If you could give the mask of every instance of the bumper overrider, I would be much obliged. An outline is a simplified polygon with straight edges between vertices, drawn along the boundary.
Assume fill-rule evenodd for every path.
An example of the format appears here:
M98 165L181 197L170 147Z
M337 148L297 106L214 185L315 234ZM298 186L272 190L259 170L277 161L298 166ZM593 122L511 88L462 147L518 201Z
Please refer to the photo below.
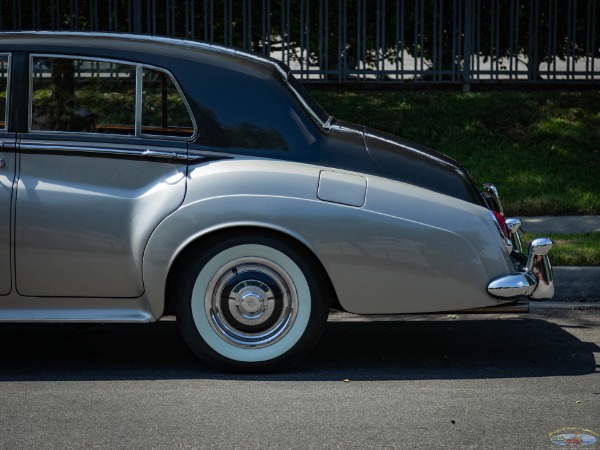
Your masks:
M489 283L487 289L490 294L500 299L511 300L526 297L538 300L553 298L554 292L554 282L552 266L548 254L553 245L551 239L542 237L536 239L531 242L527 256L523 254L519 230L522 220L514 218L506 218L504 228L497 219L498 214L503 215L498 193L494 185L486 185L488 201L492 210L490 214L497 226L507 251L515 263L516 272L496 278Z

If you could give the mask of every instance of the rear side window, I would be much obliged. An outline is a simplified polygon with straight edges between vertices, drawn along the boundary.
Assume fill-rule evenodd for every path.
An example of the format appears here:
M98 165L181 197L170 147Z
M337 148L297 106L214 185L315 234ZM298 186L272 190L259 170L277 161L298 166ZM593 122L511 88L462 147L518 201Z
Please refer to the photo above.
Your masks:
M37 55L31 58L31 79L32 101L30 108L30 131L50 131L111 134L139 136L166 136L187 138L194 136L194 125L186 104L174 82L168 73L157 69L123 62Z
M84 132L122 134L135 134L136 67L132 65L79 59L48 57L33 57L33 66L31 126L31 130Z
M6 130L7 126L8 84L9 74L9 56L0 54L0 131Z
M157 69L143 68L142 116L142 135L162 135L190 137L194 134L193 124L186 106L180 93L168 74Z

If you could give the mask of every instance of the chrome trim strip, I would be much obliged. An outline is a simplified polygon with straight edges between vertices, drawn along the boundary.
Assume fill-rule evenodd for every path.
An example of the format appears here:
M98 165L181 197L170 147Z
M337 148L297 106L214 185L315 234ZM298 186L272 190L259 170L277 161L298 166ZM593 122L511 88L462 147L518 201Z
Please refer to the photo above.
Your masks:
M506 250L509 255L513 252L513 243L511 239L506 236L505 235L501 227L493 213L489 208L487 211L496 227L497 230L501 238L503 243Z
M37 132L32 129L32 121L33 99L33 84L35 75L35 71L33 69L33 62L34 54L29 54L28 73L28 92L26 93L27 103L27 116L28 114L27 123L27 128L28 132Z
M141 136L142 120L142 96L143 92L142 79L143 79L142 68L140 65L136 65L135 105L134 120L134 133L136 137Z
M112 148L100 147L72 146L64 145L52 145L44 144L40 145L25 143L21 143L20 150L35 150L41 153L45 151L49 152L78 153L83 153L100 154L110 156L118 156L146 158L152 158L178 160L187 161L187 154L181 153L146 149L140 150L128 150Z
M149 69L158 71L166 74L172 82L180 96L188 112L188 114L192 123L194 131L191 136L187 137L168 136L169 139L175 139L193 142L197 137L199 132L196 120L188 101L174 75L169 71L163 68L146 64L139 64L142 68L142 84L141 91L143 94L143 69ZM140 134L144 137L155 138L162 136L150 134L142 133ZM143 99L140 100L140 105L143 105Z
M287 86L292 92L296 98L301 104L306 112L308 113L315 123L325 130L328 130L330 125L333 118L330 114L326 122L323 122L308 104L300 94L293 86L289 79L289 72L284 75Z
M484 186L485 187L487 191L495 202L497 207L498 207L498 211L497 212L502 215L504 215L504 211L499 197L499 193L495 185L490 183L485 183Z
M159 151L153 150L149 150L149 149L142 152L140 156L147 157L152 157L168 159L177 159L181 156L184 158L182 159L187 159L185 155L180 155L175 152Z
M379 140L385 142L394 146L407 149L417 154L433 161L447 167L454 167L453 165L446 161L433 155L434 154L429 154L410 145L410 143L401 143L367 132L365 127L363 127L363 135L365 139L365 146L366 144L366 138L368 137L374 140ZM348 129L334 124L331 128L337 128L342 129L345 131ZM460 175L464 177L465 173L460 170L456 170Z

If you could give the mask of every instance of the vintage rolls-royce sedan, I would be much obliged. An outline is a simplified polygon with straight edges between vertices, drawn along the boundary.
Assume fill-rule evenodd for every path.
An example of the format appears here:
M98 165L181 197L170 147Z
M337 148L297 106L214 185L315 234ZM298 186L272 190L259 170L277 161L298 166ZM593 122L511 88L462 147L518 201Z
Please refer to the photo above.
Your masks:
M276 371L300 360L315 346L325 327L330 307L358 314L422 313L497 306L524 298L545 299L553 296L552 268L547 254L553 243L544 237L534 240L526 253L521 249L518 218L505 218L496 188L491 184L479 186L460 164L446 156L397 137L330 117L306 92L284 64L268 58L208 44L156 37L91 33L0 33L0 322L154 322L166 315L175 315L184 338L196 354L217 369L240 371Z

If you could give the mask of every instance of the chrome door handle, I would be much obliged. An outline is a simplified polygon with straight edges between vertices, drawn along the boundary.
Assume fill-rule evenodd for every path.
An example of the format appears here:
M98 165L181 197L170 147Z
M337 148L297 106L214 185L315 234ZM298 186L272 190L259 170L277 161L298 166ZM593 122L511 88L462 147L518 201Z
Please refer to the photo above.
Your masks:
M156 151L148 149L141 153L142 156L147 157L159 158L168 159L185 159L185 156L174 152L162 151Z

